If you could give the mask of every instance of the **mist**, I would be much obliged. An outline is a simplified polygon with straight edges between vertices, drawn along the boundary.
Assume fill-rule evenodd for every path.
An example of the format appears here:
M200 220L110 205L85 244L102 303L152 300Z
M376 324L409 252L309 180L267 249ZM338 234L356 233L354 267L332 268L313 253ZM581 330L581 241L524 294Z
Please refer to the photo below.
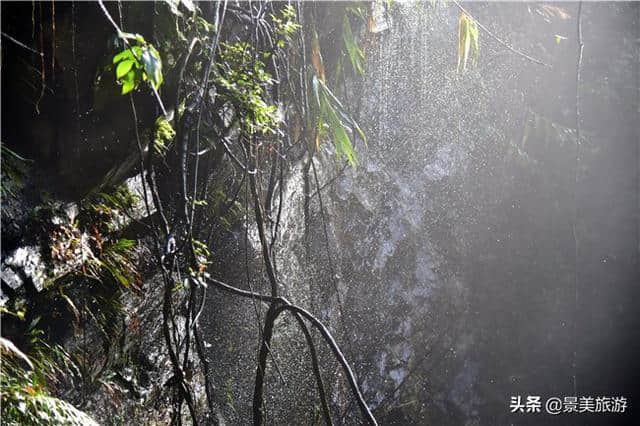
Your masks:
M1 373L6 424L27 422L17 389L32 388L86 413L97 424L198 424L569 425L636 424L640 350L640 126L639 46L640 10L636 2L293 2L167 2L139 3L2 3L2 353L12 364ZM34 382L15 381L32 373ZM30 368L20 354L35 361Z

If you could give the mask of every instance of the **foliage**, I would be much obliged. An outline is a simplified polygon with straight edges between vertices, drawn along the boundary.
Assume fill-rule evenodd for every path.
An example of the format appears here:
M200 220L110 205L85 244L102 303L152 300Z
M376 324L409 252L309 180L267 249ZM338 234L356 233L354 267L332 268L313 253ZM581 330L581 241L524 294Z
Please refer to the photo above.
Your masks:
M126 186L121 185L109 191L102 191L85 201L85 207L91 212L98 213L105 216L97 222L108 227L113 224L113 216L119 212L124 214L130 210L140 201L136 195L132 194Z
M160 116L156 121L156 126L153 146L157 153L164 156L165 155L170 143L174 140L176 133L168 120L164 116Z
M343 36L344 44L348 54L351 63L354 70L360 75L364 75L364 61L365 57L363 51L359 47L355 41L354 38L349 18L346 13L343 20Z
M0 337L0 354L6 354L10 355L15 356L23 360L29 367L33 368L33 365L28 357L13 344L10 340ZM3 312L4 310L3 306L2 308Z
M156 91L163 82L162 63L159 53L154 46L146 42L140 34L120 33L119 36L127 43L127 48L114 56L112 61L116 68L115 72L117 81L122 87L122 95L126 94L138 88L141 83L148 81ZM131 45L128 40L136 44Z
M285 39L278 40L276 44L280 48L285 48L285 41L290 42L292 35L300 29L301 25L296 22L296 12L293 6L287 5L281 10L281 17L274 14L270 15L272 20L275 25L275 33Z
M136 242L132 240L122 238L115 241L105 249L102 256L97 260L97 266L101 267L105 270L122 285L125 287L132 285L140 285L140 278L135 266L131 258L132 250L135 246Z
M317 109L317 115L315 119L315 146L318 150L322 140L328 133L333 142L338 160L344 157L352 167L356 167L358 163L352 140L357 134L366 145L366 138L364 133L339 100L331 91L326 83L326 73L320 48L319 37L314 30L312 36L312 63L315 73L312 77L312 87ZM350 34L350 45L354 56L352 63L356 70L364 56L353 40L348 19L345 14L344 29Z
M221 97L232 104L239 115L242 128L249 134L263 133L274 133L279 123L276 106L267 104L266 98L266 88L274 83L270 74L266 72L264 63L260 57L264 58L266 54L260 54L247 42L226 43L221 43L220 55L218 64L219 74L215 81L221 88Z
M138 286L140 277L133 259L135 245L135 241L119 237L117 231L122 221L137 200L125 187L121 186L108 193L104 192L92 196L82 203L80 215L75 220L59 223L50 231L49 242L51 259L67 274L82 276L101 281L109 276L125 287L132 285Z
M119 283L125 287L132 285L137 287L140 283L140 277L133 259L136 242L128 239L119 237L116 231L121 215L126 215L139 200L125 186L121 186L108 193L104 192L100 193L91 201L87 202L88 212L91 219L90 232L88 237L97 255L90 259L85 270L91 271L94 277L99 280L107 273Z
M312 36L315 77L300 53L312 35L298 23L297 13L305 8L281 3L249 4L220 3L199 7L189 0L171 0L153 5L154 47L138 34L123 33L104 7L123 44L104 60L112 64L102 68L107 76L113 72L124 96L148 84L157 96L164 79L175 108L175 123L165 114L139 133L153 143L140 171L143 179L157 178L150 187L158 190L151 199L158 214L133 231L154 233L155 241L164 253L156 260L164 270L163 333L174 376L180 380L181 367L200 355L197 319L205 303L204 290L213 274L214 259L210 247L215 230L228 231L243 218L249 218L239 201L253 187L256 211L265 213L259 226L269 233L260 243L274 245L278 237L280 214L272 210L277 202L283 207L285 178L290 159L315 154L312 146L297 141L331 139L339 159L345 158L353 167L358 163L354 149L356 138L365 141L364 133L329 87L319 47L331 38L326 34ZM52 293L74 317L73 329L89 324L104 344L95 357L79 354L61 356L74 368L81 365L79 374L91 387L114 372L118 355L109 352L126 346L113 343L132 330L118 330L125 309L118 310L126 288L137 289L141 281L135 260L137 242L128 238L124 232L127 213L137 200L123 188L92 194L82 202L78 216L58 222L48 233L48 248L55 268L64 268L64 278L57 281ZM348 57L356 74L365 73L364 53L355 41L352 24L342 6L334 33L337 37L336 49L346 61ZM44 364L28 374L13 374L26 382L15 382L18 390L29 386L43 395L38 406L49 407L56 390L46 388L52 368ZM165 193L167 184L182 180L184 193L182 198ZM183 402L180 386L174 386L175 417L180 416ZM137 125L154 116L140 103ZM215 142L211 147L194 149L196 136ZM293 139L280 132L284 122L299 132ZM181 386L188 391L197 387L190 377ZM87 296L79 284L97 292ZM113 93L113 80L108 77L109 93ZM200 358L204 371L206 358ZM175 321L178 314L186 320Z
M462 72L466 70L469 57L471 57L472 64L476 66L479 53L479 48L478 39L479 33L477 23L470 16L465 13L461 13L459 20L458 58L458 62L457 69L458 73Z
M352 167L357 166L358 160L353 146L352 139L357 134L365 144L367 142L364 133L356 122L348 113L340 101L336 98L323 81L316 76L312 76L312 84L315 97L319 110L317 121L317 125L316 146L319 146L320 141L327 131L330 132L336 151L339 160L343 155Z
M26 163L31 162L31 160L22 157L4 145L0 143L1 155L0 153L2 177L0 183L0 195L4 196L9 195L13 195L16 188L20 186L24 179L25 175L25 170L24 170Z
M8 339L0 338L0 349L3 354L2 367L0 374L0 403L2 407L2 424L14 426L25 425L58 425L97 426L96 422L85 413L77 409L72 405L49 394L47 376L54 376L58 371L53 368L54 363L40 352L36 354L36 358L31 359L19 350Z

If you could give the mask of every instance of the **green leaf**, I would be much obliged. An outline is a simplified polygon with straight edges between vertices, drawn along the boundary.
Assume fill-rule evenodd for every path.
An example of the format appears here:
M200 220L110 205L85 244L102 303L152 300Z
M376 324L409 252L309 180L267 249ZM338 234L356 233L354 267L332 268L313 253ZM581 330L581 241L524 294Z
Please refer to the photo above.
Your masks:
M0 353L6 353L4 354L14 355L22 359L29 367L34 368L34 367L28 356L18 349L10 340L0 337Z
M136 45L137 46L133 46L131 49L135 58L135 59L140 60L140 59L142 55L142 49L141 47Z
M357 167L357 159L350 138L346 131L344 126L333 109L329 108L328 111L334 138L334 143L338 152L346 157L347 160L352 167Z
M325 93L331 101L331 103L338 107L340 110L344 111L345 109L341 102L340 101L331 91L324 82L320 81L318 82L321 86L323 93Z
M119 63L116 69L116 78L119 79L121 78L129 72L133 66L135 62L135 59L126 59L128 60L124 60Z
M152 83L156 89L161 85L163 81L162 70L162 64L159 53L156 49L151 46L148 46L142 49L141 61L143 65L145 73Z
M123 60L133 58L133 55L130 49L126 49L113 57L113 59L112 63L115 64Z
M345 14L343 21L343 38L346 49L353 68L358 74L363 75L364 73L364 54L355 42L348 16Z
M135 240L126 239L122 238L123 239L120 239L114 244L112 248L117 251L126 250L130 249L135 246L136 242Z
M114 267L110 265L105 265L105 267L118 282L125 287L129 287L129 280L123 275L121 271L119 271L117 267Z
M312 86L319 109L319 113L317 129L316 146L318 146L321 135L322 136L324 124L327 124L331 132L332 138L338 158L344 156L352 167L357 167L357 157L350 137L348 131L352 133L357 133L366 145L366 139L364 133L355 121L347 112L344 108L342 104L325 84L315 74L312 79Z
M74 315L77 321L81 320L80 319L80 313L79 311L73 302L67 295L63 293L62 289L61 288L60 293L61 297L67 302L71 311Z
M121 81L122 81L122 95L126 94L130 92L136 88L135 78L135 74L133 70L127 73Z
M175 137L176 133L169 122L164 116L160 116L156 121L156 128L154 142L155 151L164 156L166 150L169 144Z

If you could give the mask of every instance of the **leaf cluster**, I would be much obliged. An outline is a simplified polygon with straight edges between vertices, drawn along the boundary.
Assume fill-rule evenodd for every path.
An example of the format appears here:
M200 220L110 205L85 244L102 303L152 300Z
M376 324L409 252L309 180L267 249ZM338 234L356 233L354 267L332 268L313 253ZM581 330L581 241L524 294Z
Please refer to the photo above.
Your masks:
M274 24L274 32L284 38L277 41L276 43L279 48L284 48L287 41L291 41L292 35L302 28L301 25L296 22L296 11L292 5L286 5L281 11L279 16L276 14L270 14L271 18Z
M312 85L319 112L317 119L316 130L316 147L319 147L321 139L328 133L333 141L338 159L344 157L352 167L357 166L358 162L357 157L352 140L357 134L366 145L366 138L364 133L357 123L346 110L344 106L330 90L323 81L314 75L312 78Z
M365 56L363 52L355 41L350 21L348 15L346 13L343 19L343 37L344 45L353 68L359 75L364 75L365 69Z
M119 35L123 40L127 40L127 48L114 56L112 62L116 66L115 73L117 82L122 86L122 95L126 94L138 88L144 82L148 82L157 91L163 81L162 62L160 55L156 48L152 45L146 42L140 34L120 33Z
M280 123L277 114L277 106L268 103L266 98L267 90L274 82L271 76L266 70L266 66L262 59L269 54L261 54L247 42L224 43L220 44L220 53L218 63L219 74L214 81L221 89L220 94L223 99L229 102L234 106L239 117L242 128L249 134L263 133L274 133Z
M154 138L154 142L153 146L157 153L163 156L165 155L172 141L175 139L176 133L169 121L163 116L160 116L156 121L156 125Z
M10 341L4 338L0 338L0 351L3 357L0 375L0 403L2 407L2 424L14 426L23 425L29 426L46 425L98 426L92 418L69 403L51 395L49 388L52 381L56 381L58 375L68 373L69 362L57 363L55 359L57 354L69 355L59 348L50 357L42 350L36 351L34 355L30 357L23 353ZM52 352L54 349L47 346Z

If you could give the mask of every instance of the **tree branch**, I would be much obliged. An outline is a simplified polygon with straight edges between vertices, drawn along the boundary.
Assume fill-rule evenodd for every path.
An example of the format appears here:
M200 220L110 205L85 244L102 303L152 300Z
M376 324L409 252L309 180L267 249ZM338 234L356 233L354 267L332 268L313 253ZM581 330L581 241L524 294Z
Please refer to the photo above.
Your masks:
M239 289L223 282L212 278L207 278L207 281L213 284L217 288L227 292L247 298L260 300L271 303L270 311L265 322L265 334L272 333L273 323L278 316L282 311L287 310L303 317L311 323L321 334L327 343L346 374L352 392L356 398L359 407L364 417L370 425L377 425L377 421L366 403L357 383L355 376L352 370L335 340L324 324L309 312L303 308L292 304L284 297L274 297ZM258 391L254 389L254 416L257 412L262 420L262 401L256 401L256 395ZM259 371L265 371L259 367L257 373L264 375ZM263 347L268 350L264 343L267 339L263 339ZM254 424L262 424L261 422L256 423L256 417L254 417ZM266 359L263 364L266 366ZM260 390L259 395L263 395Z
M333 424L325 390L319 366L319 363L313 339L306 324L298 314L294 314L295 317L305 337L310 352L313 371L316 378L316 382L325 420L326 426L333 426Z
M522 51L516 49L509 44L498 37L474 17L464 8L455 0L452 0L453 4L464 13L468 16L483 30L492 38L500 44L505 47L512 52L534 63L545 66L551 68L552 66L542 61L530 56Z

